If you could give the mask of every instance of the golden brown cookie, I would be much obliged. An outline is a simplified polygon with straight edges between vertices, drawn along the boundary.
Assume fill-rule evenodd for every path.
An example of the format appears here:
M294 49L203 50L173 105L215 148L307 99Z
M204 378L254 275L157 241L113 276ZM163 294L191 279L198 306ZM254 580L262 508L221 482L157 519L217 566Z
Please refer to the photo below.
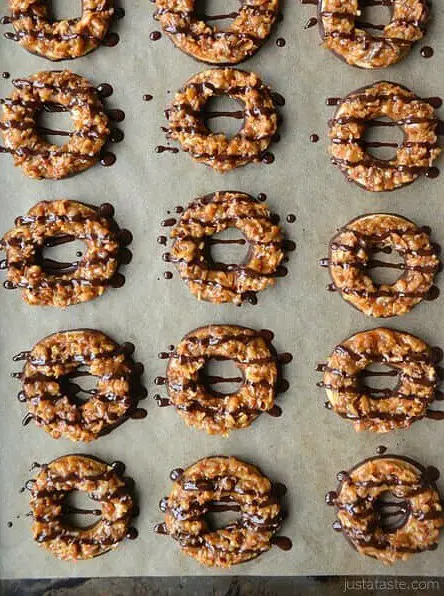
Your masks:
M90 559L115 549L126 538L137 538L137 530L130 527L131 518L138 513L135 506L131 479L123 477L125 467L120 461L109 465L93 457L78 455L68 455L60 457L48 464L33 464L40 469L37 476L25 484L30 492L30 504L33 521L32 531L35 541L57 558L68 561L74 561ZM94 502L94 509L88 510L74 508L65 503L66 497L73 491L84 491ZM85 514L93 516L94 524L86 528L74 527L65 519L68 514Z
M251 560L270 549L274 543L286 550L292 547L289 538L275 536L281 526L283 518L279 498L286 490L284 485L274 484L256 467L231 457L216 456L202 459L185 470L173 470L171 477L174 481L170 495L162 500L160 506L165 513L165 523L156 525L155 532L163 534L168 534L178 541L183 552L209 567L228 567ZM211 511L216 512L226 510L240 512L240 519L223 528L212 531L204 515Z
M323 380L319 385L325 388L328 399L327 406L340 416L352 422L356 431L368 430L375 432L386 432L397 429L408 428L416 421L426 417L433 417L433 412L427 408L435 399L438 380L438 370L435 363L442 358L442 351L436 348L432 348L420 339L407 333L384 328L378 328L356 334L336 346L326 363L318 368L324 372ZM365 383L365 379L370 376L397 377L398 382L395 388L372 388ZM373 373L365 369L376 363L386 365L389 370Z
M441 265L437 252L439 248L430 241L430 229L426 227L419 227L411 221L397 215L377 213L361 216L346 224L332 239L329 246L329 256L327 260L322 260L321 264L328 267L333 283L328 287L332 291L338 291L344 299L366 315L376 317L389 317L403 315L424 299L433 299L438 290L433 284L435 276ZM375 284L370 275L370 270L377 267L392 268L400 271L401 275L393 284ZM398 264L373 258L373 254L381 252L386 254L396 251L404 261Z
M336 530L341 531L353 547L362 555L373 557L386 564L390 564L407 559L413 554L436 549L438 545L439 531L444 523L442 504L436 485L439 472L434 467L425 468L420 464L408 458L391 455L367 459L347 472L343 471L338 474L339 485L336 491L329 492L326 496L327 505L336 506L337 520L333 526Z
M64 307L91 300L103 294L109 286L120 287L126 282L124 276L117 272L119 265L129 263L132 256L130 251L124 247L132 241L132 234L127 230L120 230L113 218L114 208L106 202L98 208L74 201L66 200L40 202L30 209L26 215L16 219L14 228L5 234L0 243L0 249L6 250L6 260L0 262L0 267L8 270L8 278L4 285L7 289L22 289L23 300L27 303L33 305ZM86 246L86 251L78 261L63 263L44 258L43 254L44 248L70 242L75 240L82 240Z
M216 26L211 26L207 21L213 20L217 17L199 16L196 11L196 0L155 0L157 8L155 17L160 23L164 31L177 47L194 58L212 64L236 64L253 55L267 39L278 16L279 6L279 0L242 0L240 7L236 12L232 12L217 16L224 17L230 21L226 29L221 30Z
M51 2L47 0L9 0L9 5L11 16L10 20L15 30L15 39L26 49L30 52L54 61L78 58L90 52L99 46L108 32L114 12L114 0L82 0L82 13L80 18L66 19L55 21L51 18Z
M261 161L277 129L278 119L270 90L255 73L226 68L206 70L192 77L177 94L165 113L169 123L166 136L180 143L184 151L189 153L194 160L210 166L218 172L225 172L254 161ZM210 98L222 95L226 95L242 103L244 117L241 130L231 138L222 133L213 133L207 127L203 110Z
M385 81L381 81L357 90L340 100L334 117L330 122L329 136L331 161L346 175L347 179L372 192L391 191L411 183L422 174L434 176L432 164L442 151L438 146L436 130L438 122L432 101L420 98L403 86ZM397 146L395 158L388 160L377 159L366 150L372 144L365 141L365 130L379 118L388 118L392 124L400 127L404 134L404 140Z
M243 327L231 325L209 325L190 332L179 343L171 354L166 373L166 379L169 401L188 425L205 430L210 434L228 435L231 430L247 427L263 412L272 410L277 390L278 372L278 363L276 354L270 342L266 331L260 332ZM243 381L238 391L229 395L212 392L202 374L206 362L212 358L220 360L232 360L240 370Z
M398 62L406 56L414 43L422 38L425 32L430 10L430 0L391 0L388 4L392 10L389 24L372 26L359 18L362 14L360 0L319 0L319 15L321 34L323 41L323 45L349 64L355 66L366 69L385 68ZM379 35L374 33L380 31Z
M100 153L109 135L108 118L96 88L86 79L67 70L62 71L43 71L24 79L12 80L15 88L10 97L3 100L3 116L0 122L0 129L3 133L6 151L12 154L16 166L20 166L28 177L36 179L61 179L88 169L99 160ZM64 145L55 145L46 141L39 130L37 122L38 115L42 110L70 112L73 125L73 131Z
M18 397L28 407L28 414L24 420L24 425L33 420L54 438L64 437L74 441L88 442L108 433L130 417L139 418L146 416L146 411L137 407L138 400L147 395L139 382L144 366L135 363L131 357L135 346L130 343L118 344L101 332L88 329L61 331L48 336L40 341L29 351L21 352L14 357L14 361L25 360L23 372L18 375L23 385ZM88 375L98 378L94 389L84 391L81 387L81 378Z
M280 266L284 257L284 240L281 228L277 224L267 206L247 194L233 191L220 191L199 198L192 202L182 214L179 222L170 234L174 241L168 260L175 263L181 277L187 284L190 290L198 299L216 303L231 302L239 304L245 301L255 301L257 292L261 291L274 284L275 278L286 274L287 270ZM238 229L242 233L250 249L243 264L232 264L216 263L211 259L210 245L212 236L230 227Z

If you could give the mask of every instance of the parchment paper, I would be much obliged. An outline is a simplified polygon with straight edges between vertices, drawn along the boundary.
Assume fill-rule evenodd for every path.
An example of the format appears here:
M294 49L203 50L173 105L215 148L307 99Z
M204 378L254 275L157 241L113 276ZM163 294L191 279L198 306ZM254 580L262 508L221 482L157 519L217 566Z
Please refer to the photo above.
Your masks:
M159 499L170 491L169 470L213 454L232 454L258 465L272 478L288 485L288 518L281 533L292 537L293 549L286 553L276 548L251 562L220 573L267 575L392 573L396 574L443 574L444 536L440 548L389 568L355 553L330 526L334 519L333 510L324 505L324 493L336 486L335 474L374 454L381 443L392 451L444 469L443 423L431 421L417 422L410 430L381 435L355 433L350 424L322 408L326 395L314 385L320 376L313 371L317 361L326 359L334 345L353 333L382 324L419 335L432 345L444 346L444 296L431 303L424 302L406 316L386 321L370 320L325 289L329 274L317 264L336 228L362 213L385 211L399 213L423 225L432 225L434 241L444 243L443 193L444 175L434 181L422 178L410 186L390 194L371 194L346 183L342 174L329 163L326 148L327 121L334 110L324 104L327 96L340 96L382 78L407 85L422 96L444 95L444 6L434 1L434 20L424 43L433 46L436 55L427 61L419 55L420 43L403 63L384 72L367 72L351 68L320 47L317 29L302 30L315 8L286 0L283 19L264 48L241 68L254 70L286 98L281 142L272 147L277 159L273 165L254 164L222 176L191 160L187 153L156 155L154 147L165 142L160 126L164 125L163 110L172 93L191 75L207 67L182 54L166 37L151 43L149 33L159 27L152 19L153 5L144 0L122 1L127 16L116 26L122 41L114 48L103 47L85 58L53 65L0 37L0 69L18 77L53 68L69 68L96 83L110 82L116 91L107 104L126 110L124 143L114 146L118 161L112 168L95 167L69 180L37 181L26 178L7 155L1 156L1 235L13 225L13 220L41 199L72 198L97 205L105 201L114 203L119 224L134 231L133 261L125 270L127 285L91 302L64 310L29 307L22 302L18 292L1 291L1 329L0 358L2 397L0 404L2 463L0 467L2 575L9 578L22 577L215 574L221 571L200 567L194 560L183 555L174 540L153 534L152 526L163 518L158 509ZM193 328L210 323L230 323L275 330L275 348L294 353L293 363L285 368L291 389L278 400L285 413L277 420L263 414L251 427L221 439L187 427L172 408L159 409L151 399L147 399L148 418L129 422L94 443L83 445L54 439L33 424L21 427L24 408L15 398L20 384L8 375L19 368L10 358L51 332L84 326L100 329L119 341L134 341L137 359L144 363L150 398L156 391L153 378L164 373L165 365L156 355ZM200 195L222 189L235 189L256 195L265 191L271 208L280 213L288 236L297 242L297 251L291 255L288 277L278 280L275 288L260 295L258 306L213 305L196 301L175 273L173 280L163 279L165 267L156 239L167 211ZM29 475L32 461L46 462L72 452L92 454L108 461L123 460L138 486L141 514L136 522L140 538L123 543L118 550L93 560L75 564L57 561L32 541L27 493L18 493ZM0 79L1 97L11 92L11 81ZM292 225L284 223L287 213L296 213L297 221ZM287 39L285 48L275 46L278 35ZM318 144L308 142L312 132L322 136ZM142 102L143 93L154 94L154 101ZM6 14L6 0L1 0L1 9Z

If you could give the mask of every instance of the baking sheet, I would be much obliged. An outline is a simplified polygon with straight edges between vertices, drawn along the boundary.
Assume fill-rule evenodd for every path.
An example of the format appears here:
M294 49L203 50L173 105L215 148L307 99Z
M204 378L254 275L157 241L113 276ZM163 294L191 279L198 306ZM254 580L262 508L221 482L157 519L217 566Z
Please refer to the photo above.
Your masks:
M183 154L155 154L155 146L163 143L163 110L171 94L190 76L206 67L181 53L166 37L151 43L148 33L159 28L152 18L153 6L145 0L122 2L127 16L116 26L122 41L114 48L102 48L87 57L54 65L25 51L17 45L0 37L0 69L17 78L50 68L69 68L96 83L110 82L116 91L107 104L126 111L124 143L114 146L118 162L111 168L95 167L69 180L37 181L26 178L7 155L1 156L2 234L38 200L67 197L95 204L113 202L119 224L132 230L134 259L125 270L127 285L92 302L62 310L29 307L21 301L18 292L0 292L1 310L0 358L2 393L0 418L2 443L0 535L3 578L71 576L238 574L270 575L387 573L381 563L358 556L330 526L335 514L324 503L324 493L336 487L335 473L373 454L381 443L392 451L444 469L443 424L432 420L416 423L411 429L382 436L355 433L351 425L323 408L324 392L316 387L315 363L326 358L335 344L353 333L382 323L365 317L325 289L329 273L317 265L335 229L360 214L379 211L397 212L423 225L432 225L434 241L444 243L443 195L444 175L435 180L421 179L410 186L390 194L371 194L346 183L342 174L330 164L326 150L327 121L334 109L324 105L327 96L339 96L382 78L407 85L422 96L444 95L444 8L441 2L434 2L433 22L425 42L436 50L433 59L423 60L418 45L404 62L381 73L352 69L319 47L317 29L303 30L303 25L316 9L293 0L283 4L284 18L265 47L241 68L254 70L286 98L281 141L272 148L277 160L271 165L254 164L221 176ZM94 443L85 446L54 439L33 424L21 427L24 408L15 398L20 385L8 373L19 368L10 358L51 332L78 327L96 327L121 342L130 341L136 344L136 358L144 363L150 398L157 391L152 379L164 373L165 363L156 356L194 327L212 323L229 323L274 330L276 349L294 353L294 360L285 370L291 389L278 399L284 415L276 419L263 415L250 427L223 439L186 427L172 408L159 409L151 399L147 399L148 418L129 422ZM258 306L215 305L197 302L175 273L173 280L163 279L165 267L157 240L166 211L206 193L227 188L252 193L266 192L271 208L280 213L287 235L297 242L297 251L291 254L288 277L278 280L275 288L260 295ZM289 516L281 533L291 537L294 548L287 553L275 548L254 561L225 571L204 568L182 554L174 540L153 534L152 526L163 518L158 510L159 499L170 491L169 470L186 466L203 456L230 453L260 466L272 479L287 484ZM32 541L27 494L20 492L33 461L45 462L72 452L92 454L108 461L123 460L137 484L141 509L138 540L124 542L118 550L93 560L74 564L56 560ZM406 316L384 322L391 327L419 335L432 345L444 346L444 295L437 301L420 305ZM388 569L393 574L443 574L444 536L440 548ZM10 93L11 82L0 78L0 96ZM287 213L297 214L295 224L284 223ZM279 35L288 41L281 49L274 42ZM310 144L309 135L320 134L320 143ZM145 92L155 96L152 102L141 101ZM1 0L2 13L6 12L6 0Z

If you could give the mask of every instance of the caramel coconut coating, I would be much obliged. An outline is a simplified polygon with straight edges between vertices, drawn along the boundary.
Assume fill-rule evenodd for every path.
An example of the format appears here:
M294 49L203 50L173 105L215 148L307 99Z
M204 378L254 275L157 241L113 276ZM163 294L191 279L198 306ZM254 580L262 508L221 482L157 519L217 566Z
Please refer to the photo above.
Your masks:
M394 0L390 3L391 13L390 21L377 36L372 29L366 30L359 24L359 18L362 13L359 0L320 0L319 7L321 33L324 47L330 50L350 65L366 69L372 69L385 68L402 60L408 53L414 43L423 37L429 16L430 4L428 0Z
M435 276L440 267L440 261L435 247L431 242L428 229L419 227L411 221L399 216L390 214L371 214L356 218L344 226L333 238L330 243L329 260L329 269L333 282L332 289L339 291L344 299L366 315L376 317L389 317L403 315L428 296L433 284ZM376 284L369 274L373 266L382 266L390 267L390 263L373 259L371 253L388 250L398 252L404 262L398 266L402 275L392 284Z
M90 559L115 549L127 535L131 518L133 514L134 502L131 492L125 481L112 466L91 457L76 455L67 455L41 466L38 475L30 483L30 504L33 521L32 531L35 541L54 556L65 561L74 561ZM66 512L64 500L68 494L75 490L86 492L94 502L95 507L100 507L100 519L87 529L76 528L66 523L64 519Z
M243 327L230 325L210 325L193 330L180 341L169 360L166 377L169 400L187 425L197 427L211 434L228 435L231 430L247 427L263 412L271 409L274 404L278 374L278 369L275 354L269 342L257 331ZM200 374L207 361L212 358L231 359L241 372L244 381L237 392L227 395L215 395L200 378Z
M331 160L346 175L347 179L372 192L391 191L411 183L421 175L427 172L442 150L437 145L436 129L438 122L434 108L429 102L418 97L405 87L385 81L381 81L353 92L341 101L333 119L330 123L329 136L331 141L329 149ZM367 153L363 141L366 129L371 121L381 117L388 118L400 127L404 134L404 139L397 150L395 158L390 160L380 160Z
M387 565L407 559L415 553L436 549L439 537L439 531L444 522L441 500L434 481L428 477L433 471L409 459L393 456L370 458L348 471L339 473L342 480L330 504L335 505L342 532L351 544L360 554L375 558ZM377 501L387 491L398 500L399 511L405 514L401 527L388 531L380 525L382 513Z
M386 432L397 429L408 428L416 421L426 416L428 406L435 398L437 375L432 349L425 342L410 334L385 328L377 328L356 334L336 347L326 363L322 385L325 389L333 411L346 419L351 421L356 431ZM363 380L365 369L374 363L382 363L398 373L398 385L393 389L381 390L377 392L366 386Z
M40 201L24 216L17 218L15 227L5 234L0 243L0 248L6 251L6 265L8 272L7 287L11 289L18 288L22 290L22 299L30 305L50 306L63 308L75 304L88 301L102 295L110 285L116 285L117 272L120 262L120 250L123 243L121 232L105 207L113 208L106 204L97 208L79 202L68 200ZM58 241L83 240L87 249L80 260L66 267L60 267L42 259L42 250L54 240L56 245Z
M104 112L104 108L95 88L88 80L65 69L64 71L43 71L31 76L27 79L13 79L15 88L9 98L3 100L3 115L0 125L6 148L12 155L16 166L20 166L28 177L36 179L60 179L84 171L96 163L109 134L108 117ZM45 141L39 132L36 119L39 111L56 103L70 113L74 131L64 145L55 145Z
M258 468L234 458L217 456L202 459L185 470L174 484L166 503L165 524L167 533L178 541L183 552L205 566L228 567L254 559L271 548L273 536L278 532L282 522L282 515L279 502L273 491L273 484ZM213 502L228 502L239 505L240 519L224 528L213 531L209 529L205 516Z
M190 290L198 299L215 303L232 302L239 305L253 293L261 291L274 284L274 279L284 256L282 231L280 227L274 223L268 207L246 194L238 192L221 191L197 199L191 203L182 215L178 224L171 232L171 236L174 240L169 261L176 263L180 276L187 284ZM243 264L227 266L221 263L214 264L209 257L208 241L213 235L231 227L237 228L243 234L249 247L249 252Z
M254 0L242 1L238 11L229 15L232 20L223 31L201 19L196 14L196 0L156 0L156 8L155 17L160 23L164 31L177 47L197 60L213 64L236 64L251 56L258 50L268 37L277 18L279 9L279 0Z
M104 334L96 330L81 329L59 332L48 336L37 343L29 353L24 353L25 363L22 375L22 401L26 402L29 414L35 422L54 438L64 437L74 441L89 442L110 431L128 418L138 401L137 386L137 376L133 361L129 358L127 346L132 344L124 344L120 346ZM86 401L78 401L70 389L69 382L79 376L77 368L85 366L89 374L98 378L95 389Z
M9 6L11 14L11 21L20 45L30 52L54 61L78 58L92 51L98 47L108 32L114 12L114 0L82 0L82 13L80 18L64 19L56 21L51 20L50 2L46 0L9 0Z
M195 161L208 165L218 172L225 172L254 161L261 160L277 129L277 116L270 90L255 73L226 68L206 70L192 77L176 95L166 112L169 123L167 137L180 143L184 151L189 153ZM202 111L210 98L218 95L227 95L243 104L244 118L240 132L230 138L222 133L213 133L207 128Z

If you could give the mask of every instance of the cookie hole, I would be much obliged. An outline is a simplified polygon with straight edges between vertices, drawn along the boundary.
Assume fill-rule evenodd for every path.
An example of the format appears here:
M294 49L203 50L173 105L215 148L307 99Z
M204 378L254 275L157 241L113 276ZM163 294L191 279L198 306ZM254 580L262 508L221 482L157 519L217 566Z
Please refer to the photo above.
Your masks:
M391 391L395 389L398 384L398 371L383 364L375 363L367 367L361 374L362 381L366 388L373 390L378 390L380 391L386 389Z
M197 0L195 3L195 13L198 19L203 20L209 24L210 26L219 31L226 31L229 27L234 19L237 15L239 10L239 0L212 0Z
M200 380L210 391L215 396L221 396L230 395L237 392L240 388L243 382L242 375L240 371L231 360L226 360L220 361L214 358L212 358L207 361L200 374Z
M403 273L400 267L403 263L403 260L397 252L388 247L384 251L376 250L372 251L370 258L372 262L370 267L367 272L375 284L379 286L383 284L390 285L396 282Z
M398 147L403 143L404 137L403 130L388 118L384 117L373 121L367 126L363 137L364 145L367 152L375 158L386 161L396 158L396 152Z
M214 268L224 268L230 265L235 265L245 262L248 254L248 247L247 242L240 231L234 228L229 228L214 235L207 239L208 260Z
M81 241L76 239L70 235L61 235L52 237L46 238L40 257L40 264L46 273L53 275L60 275L72 272L76 270L81 259L85 252L85 244Z
M235 502L227 499L222 501L212 502L209 505L209 510L205 516L205 519L211 532L222 529L239 521L239 513L240 509L239 505Z
M67 143L69 140L70 135L73 131L73 121L69 112L65 111L62 107L55 104L44 104L46 105L45 109L39 112L36 117L38 131L43 141L55 145L61 146Z
M406 522L410 513L410 509L408 503L403 499L396 496L390 491L385 491L377 498L374 504L375 511L378 519L378 525L384 532L393 532L402 527Z
M223 134L230 139L240 132L244 117L243 105L239 102L226 95L211 97L207 102L203 114L203 118L207 127L212 133L219 134Z
M51 16L51 21L53 22L66 19L75 19L80 17L82 13L82 0L46 0L49 8L49 13Z
M66 525L75 528L86 529L91 527L97 523L101 514L101 510L96 501L94 501L88 497L88 494L82 491L75 490L68 493L63 502L63 509L64 513L63 520Z
M391 6L377 5L374 6L368 5L363 6L364 2L357 1L361 11L361 15L356 20L356 26L362 29L367 30L375 36L380 35L384 28L391 20L393 11Z
M86 365L82 365L69 375L68 376L67 380L71 390L70 393L75 394L78 400L85 401L91 397L96 391L97 378L90 373L90 369Z

